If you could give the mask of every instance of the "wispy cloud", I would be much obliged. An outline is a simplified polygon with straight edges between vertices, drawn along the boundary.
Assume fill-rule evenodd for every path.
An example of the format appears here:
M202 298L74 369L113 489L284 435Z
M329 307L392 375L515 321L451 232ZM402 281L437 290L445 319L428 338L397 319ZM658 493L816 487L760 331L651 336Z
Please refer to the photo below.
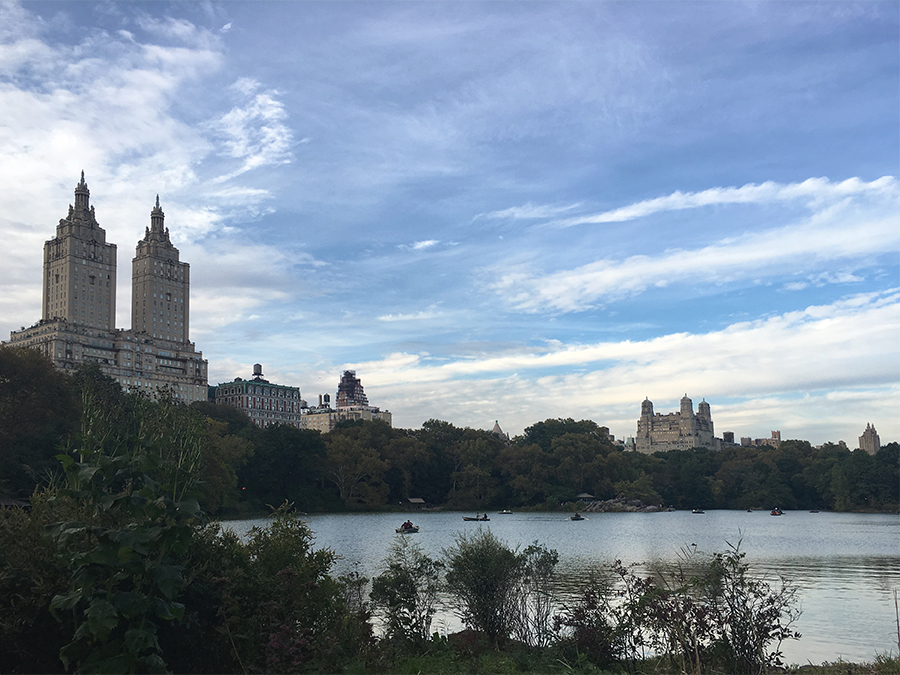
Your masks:
M257 81L243 77L230 88L243 99L242 105L237 106L209 124L211 128L221 133L226 154L243 162L239 168L217 179L219 181L225 181L257 168L268 165L289 164L292 160L293 133L286 123L287 115L284 106L278 99L279 92L272 90L259 91L261 86Z
M810 273L815 283L846 283L859 277L850 266L842 274L813 272L815 267L841 260L865 259L900 248L899 209L896 179L888 177L869 183L853 180L836 184L815 180L792 186L784 186L766 193L801 195L821 202L826 195L845 197L835 203L819 203L821 209L805 220L781 227L727 238L710 245L694 249L670 249L658 255L636 255L620 260L608 259L598 260L573 269L543 273L533 271L534 265L495 271L498 280L492 286L514 309L527 312L573 312L638 294L650 288L691 281L707 284L726 283L741 279L784 275L789 271ZM747 198L759 199L759 191L751 190Z
M475 219L483 218L498 219L524 220L545 219L557 217L562 214L581 207L581 203L562 206L546 205L528 203L523 205L476 215Z
M400 322L423 321L431 320L442 316L444 313L438 309L438 305L432 305L425 310L411 313L400 313L383 315L378 317L378 321L389 322Z
M639 202L597 214L580 216L558 221L554 224L565 228L578 225L623 222L666 211L673 211L729 204L758 204L785 201L804 200L812 206L828 201L865 193L896 194L897 182L894 176L885 176L868 183L855 177L838 183L831 182L826 178L811 178L801 183L783 184L770 181L760 184L748 184L741 187L717 187L698 192L684 193L677 191L669 195Z

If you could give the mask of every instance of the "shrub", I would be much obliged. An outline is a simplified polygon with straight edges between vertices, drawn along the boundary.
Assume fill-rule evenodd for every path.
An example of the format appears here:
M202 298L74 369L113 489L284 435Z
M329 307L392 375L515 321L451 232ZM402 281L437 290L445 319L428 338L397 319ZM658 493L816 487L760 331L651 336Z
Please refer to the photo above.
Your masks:
M790 628L801 612L796 607L796 587L781 575L774 582L752 575L739 543L722 553L713 554L706 577L700 583L716 630L712 647L718 650L724 665L733 672L746 673L762 673L769 669L782 666L780 646L785 639L798 639L801 635Z
M548 549L536 541L524 550L519 556L521 571L518 587L518 618L514 632L516 638L532 646L545 647L553 640L553 632L551 628L555 594L553 590L553 584L555 577L555 569L559 559L557 551Z
M443 563L435 560L424 554L420 546L407 536L397 534L386 559L387 569L373 580L371 599L384 620L387 638L401 642L407 641L421 647L429 640L432 619L436 611L443 567Z
M597 573L591 573L586 584L577 600L573 603L563 605L561 612L553 617L553 630L559 638L555 646L565 660L577 662L586 659L598 666L603 667L609 666L623 654L624 649L620 631L616 630L611 621L611 613L609 602L613 594L609 581Z
M522 572L522 563L517 554L488 530L472 534L459 534L453 547L444 551L448 569L446 579L449 592L459 600L457 612L466 625L482 633L495 645L509 637L517 624L518 612L518 585Z
M599 665L607 665L616 657L628 661L632 669L652 655L658 659L669 661L671 667L683 673L702 673L714 669L735 673L760 673L781 666L780 642L801 637L789 628L798 616L794 587L781 577L774 588L767 580L752 575L739 546L729 546L727 552L714 554L705 560L686 554L673 569L659 571L653 576L639 576L617 560L611 567L614 583L591 583L578 602L565 608L555 619L556 627L568 631L560 645L564 650L567 640Z
M533 646L544 646L550 642L550 620L553 603L552 582L558 555L556 551L547 549L536 542L520 554L495 537L490 531L486 530L473 535L458 534L455 546L444 551L448 569L446 580L448 589L459 601L458 614L469 627L482 633L495 646L512 635Z

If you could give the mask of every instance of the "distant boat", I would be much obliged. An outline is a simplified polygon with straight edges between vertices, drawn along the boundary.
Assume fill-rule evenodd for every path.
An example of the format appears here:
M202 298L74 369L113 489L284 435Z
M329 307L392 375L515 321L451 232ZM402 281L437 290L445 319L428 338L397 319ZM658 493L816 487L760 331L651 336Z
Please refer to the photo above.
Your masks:
M694 514L703 514L706 512L702 509L696 508L692 510L693 515Z
M463 517L463 521L474 522L485 522L490 520L485 513L485 516L467 517Z
M783 515L783 511L780 508L776 507L770 512L770 515L775 516L779 516Z
M512 511L507 509L500 511L499 514L504 515L508 515L512 514Z
M574 521L578 521L585 520L585 518L578 513L576 513L570 517L570 520Z
M396 529L396 533L405 534L419 533L419 526L416 526L409 522Z
M819 513L819 510L815 509L811 510L810 509L809 513Z

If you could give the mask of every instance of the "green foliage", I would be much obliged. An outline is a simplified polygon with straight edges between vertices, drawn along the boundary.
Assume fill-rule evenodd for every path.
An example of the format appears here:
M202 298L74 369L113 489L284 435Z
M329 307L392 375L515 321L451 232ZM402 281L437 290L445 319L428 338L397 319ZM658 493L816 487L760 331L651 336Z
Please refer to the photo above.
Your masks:
M427 643L431 634L431 622L437 608L438 594L441 588L443 563L432 559L424 553L419 545L407 536L398 535L392 544L385 562L387 569L373 580L371 599L384 621L386 639L401 643L407 642L421 648Z
M459 601L456 610L466 625L483 634L495 645L507 639L516 627L518 616L518 586L522 571L521 561L517 554L488 530L480 530L475 534L457 534L455 545L444 551L448 569L446 579L448 590Z
M578 602L566 606L553 622L562 635L558 646L565 652L571 647L588 656L599 666L607 666L619 660L634 671L651 656L668 663L669 669L682 673L726 672L731 673L762 673L782 666L780 648L782 641L801 637L789 628L799 615L796 605L795 588L781 577L774 586L767 580L752 574L738 545L703 560L686 553L674 568L660 571L653 576L639 577L617 560L612 566L610 578L593 577Z
M101 407L88 388L83 395L82 431L72 452L59 456L65 475L64 485L51 500L78 504L77 518L52 524L47 530L60 555L67 559L70 582L68 590L53 597L49 609L63 621L71 620L76 628L71 641L58 652L66 669L74 666L79 672L166 672L157 636L159 623L181 619L185 606L176 600L183 585L183 568L178 559L188 551L194 524L202 515L192 490L198 475L202 431L199 418L179 406L138 400L138 436L122 439L116 426L110 424L111 409Z
M207 418L205 422L205 432L202 450L202 464L200 486L200 501L207 513L213 516L222 511L233 511L238 507L240 496L238 485L237 470L244 465L253 454L255 446L248 440L236 435L229 434L227 423Z
M595 571L590 574L577 600L563 605L561 612L553 617L553 630L557 638L553 648L567 662L582 662L586 660L600 667L607 667L626 653L623 638L623 631L612 624L613 617L610 605L610 598L614 597L613 586L608 578Z
M554 636L551 625L555 602L554 584L556 567L559 560L558 551L549 549L535 541L518 556L521 568L521 576L518 587L518 616L513 635L519 640L531 646L545 647L550 644Z
M389 486L383 481L388 465L373 448L367 446L360 440L342 435L328 436L327 443L326 465L329 478L337 489L341 500L347 507L373 506L383 504L389 491Z
M36 350L4 347L0 348L0 495L21 499L27 498L38 484L43 483L51 473L57 469L55 458L64 439L77 428L78 413L76 388L68 375L55 369L49 359Z
M264 429L252 429L253 454L237 472L241 497L254 508L262 510L279 505L286 501L293 503L300 511L339 509L341 504L327 478L325 463L326 448L325 437L317 431L296 429L285 425L273 425Z
M487 431L457 427L445 421L429 420L418 430L394 429L384 422L344 422L327 434L280 425L257 429L245 414L231 407L196 401L190 408L208 420L200 460L199 501L209 514L244 514L289 501L304 511L381 509L419 496L427 502L467 510L514 507L557 508L584 491L603 499L621 496L682 508L770 508L892 512L900 508L900 462L897 443L888 443L874 457L829 443L818 450L805 441L784 440L779 447L728 448L718 453L704 448L647 455L619 450L603 427L589 420L550 419L531 425L509 445ZM150 402L123 392L116 382L88 364L69 376L58 371L39 352L4 347L0 349L0 495L24 499L59 470L54 456L71 442L78 429L79 401L86 390L104 415L107 430L118 439L165 434L171 421L161 420L159 429L148 427L141 409Z
M706 605L712 613L712 621L717 630L711 650L718 655L730 672L747 673L762 673L771 668L782 666L780 646L785 639L799 639L800 634L790 628L801 612L796 608L796 588L783 577L777 577L774 590L770 581L752 575L738 543L725 552L714 554L710 562L707 575L702 584Z
M453 547L444 551L447 566L446 583L449 593L459 601L455 609L466 625L482 634L494 645L499 645L511 636L534 646L546 646L552 637L549 629L554 597L552 587L558 556L556 551L547 549L536 542L520 554L498 539L488 529L470 535L459 534Z
M57 519L61 512L48 507L47 498L54 493L43 492L33 495L31 509L13 508L0 508L0 673L28 672L45 673L60 671L59 650L69 641L72 630L54 619L49 609L52 598L67 591L67 565L45 533L46 526ZM67 509L67 515L72 516L72 509Z

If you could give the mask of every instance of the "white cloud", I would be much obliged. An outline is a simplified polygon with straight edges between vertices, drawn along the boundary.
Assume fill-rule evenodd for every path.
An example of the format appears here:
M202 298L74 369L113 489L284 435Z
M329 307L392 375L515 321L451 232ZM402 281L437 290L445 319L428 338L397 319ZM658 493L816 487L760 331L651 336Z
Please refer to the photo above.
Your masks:
M829 440L822 435L826 417L815 409L828 392L846 392L839 401L847 406L840 425L828 427L850 440L846 424L873 421L886 438L900 437L900 421L886 411L900 404L900 288L888 292L853 295L833 303L763 319L732 324L723 329L703 334L679 333L646 340L575 344L549 342L535 353L509 352L462 359L435 359L426 354L394 353L382 360L354 363L368 390L379 394L369 399L399 412L398 426L416 426L429 417L448 419L459 425L483 425L479 418L494 420L501 410L507 419L501 424L515 431L548 417L586 417L609 425L618 436L633 435L639 403L646 395L663 406L668 399L674 405L685 390L712 403L731 401L718 417L717 427L756 437L778 427L786 437ZM781 409L754 409L755 402L767 397L780 403ZM875 410L865 408L876 396L888 396ZM756 432L754 424L767 427Z
M388 314L377 317L379 321L388 322L398 322L417 321L432 320L445 314L437 309L437 305L433 305L420 312L408 313Z
M437 240L430 239L432 240L425 240L416 242L412 244L412 250L424 250L433 247L439 243Z
M490 271L497 280L492 286L513 308L528 312L550 311L561 312L581 311L600 303L617 300L640 293L651 287L662 287L680 282L714 284L804 271L837 261L862 260L861 264L868 264L869 259L900 248L900 237L897 183L893 178L864 183L850 180L835 184L808 181L794 186L783 186L776 191L804 194L822 207L807 219L784 226L724 239L708 246L692 250L672 249L657 255L635 255L622 260L602 259L573 269L541 274L534 271L532 264ZM846 283L860 279L856 271L849 267L840 274L815 272L806 282L792 281L786 288L796 290L803 284ZM866 194L858 200L845 197L836 203L823 203L826 194Z
M897 196L897 182L893 176L886 176L870 182L865 182L855 177L835 184L826 178L811 178L801 183L781 184L770 181L760 184L748 184L741 187L717 187L699 192L685 193L678 191L666 196L643 201L598 214L575 217L559 221L555 224L566 227L585 224L611 223L633 220L660 212L680 210L727 204L760 204L784 201L805 200L811 207L846 197L867 193Z
M231 88L244 99L242 105L235 107L211 123L210 127L223 135L226 154L242 161L242 166L216 180L223 181L231 179L248 171L268 165L288 164L292 161L293 134L285 122L287 114L282 103L277 99L279 92L275 90L259 91L261 84L249 78L240 78Z
M564 206L542 205L531 204L530 202L522 206L512 207L483 214L479 214L474 218L509 219L516 220L523 219L528 220L554 218L569 211L579 208L583 204L579 203Z

